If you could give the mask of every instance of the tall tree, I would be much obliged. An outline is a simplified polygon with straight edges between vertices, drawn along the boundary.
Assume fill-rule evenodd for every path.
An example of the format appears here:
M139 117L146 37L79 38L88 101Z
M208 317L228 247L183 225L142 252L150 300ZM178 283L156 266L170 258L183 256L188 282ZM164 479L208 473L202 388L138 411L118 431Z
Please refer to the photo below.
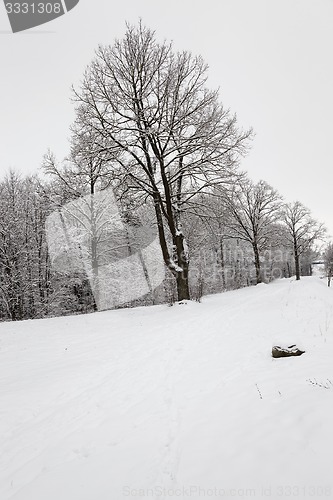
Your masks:
M80 120L76 120L72 127L71 149L69 157L59 166L53 154L49 151L44 157L43 168L46 173L56 178L59 182L60 191L67 193L67 201L81 198L75 204L67 205L64 209L66 218L76 217L76 226L81 228L89 240L89 253L91 265L93 286L95 290L95 295L99 296L98 287L98 270L101 263L101 247L105 242L105 227L108 223L110 212L109 196L107 192L105 197L101 196L100 192L110 187L113 155L108 148L103 147L98 140L96 132L90 127L81 127ZM58 209L65 201L63 196L58 197ZM71 206L73 213L68 213ZM95 311L97 306L95 302ZM98 197L94 196L99 193Z
M331 242L330 242L327 247L324 253L324 262L327 279L328 288L329 287L330 287L333 274L333 243Z
M279 210L281 206L281 196L270 185L263 181L259 181L256 185L248 179L244 179L236 185L234 190L226 197L231 217L228 224L230 236L247 242L251 245L253 252L257 283L262 282L260 255L262 251L266 249L271 241L275 231L274 223L277 221Z
M206 87L207 66L200 57L194 57L189 52L174 53L171 44L156 42L154 32L141 25L134 27L128 26L124 38L115 42L113 46L100 46L93 61L86 71L81 89L75 93L77 101L77 116L82 128L93 129L101 145L110 148L110 154L117 148L118 173L121 185L145 198L149 197L153 202L160 244L164 262L177 280L178 300L189 299L188 279L189 255L182 226L182 214L194 196L199 192L207 192L214 186L230 180L241 154L246 152L251 131L239 131L236 125L236 118L219 103L218 91L211 91Z
M282 217L286 230L287 243L292 246L295 264L296 280L300 280L301 273L300 264L300 257L310 249L315 241L322 239L326 232L325 226L312 218L310 210L303 205L299 201L283 205Z

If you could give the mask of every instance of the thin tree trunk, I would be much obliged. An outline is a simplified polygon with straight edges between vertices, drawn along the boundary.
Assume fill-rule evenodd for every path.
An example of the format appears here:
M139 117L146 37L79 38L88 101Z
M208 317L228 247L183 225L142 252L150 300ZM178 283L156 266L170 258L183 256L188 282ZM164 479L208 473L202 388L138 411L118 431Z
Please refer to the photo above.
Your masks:
M225 267L225 260L224 251L223 240L224 239L220 238L220 249L221 269L222 285L224 290L226 287Z
M296 240L294 238L294 254L295 264L296 280L300 280L300 268L299 255L298 253Z

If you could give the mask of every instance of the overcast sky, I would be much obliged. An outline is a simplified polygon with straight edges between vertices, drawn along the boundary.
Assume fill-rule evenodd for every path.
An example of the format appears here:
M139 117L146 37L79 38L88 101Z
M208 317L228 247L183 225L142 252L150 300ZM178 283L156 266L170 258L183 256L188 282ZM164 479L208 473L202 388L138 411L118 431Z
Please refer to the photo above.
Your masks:
M24 172L36 172L48 147L61 159L68 153L69 126L74 117L70 86L79 85L85 66L90 62L98 43L108 44L125 33L125 21L136 23L141 16L144 23L155 30L159 39L173 40L175 48L201 54L209 65L210 87L220 87L222 103L236 113L241 127L253 126L256 134L251 151L241 165L253 180L264 179L280 191L287 201L299 200L311 209L314 216L326 224L333 236L333 180L332 157L333 133L333 0L156 0L131 0L112 2L108 0L81 0L71 12L47 24L26 32L12 34L4 6L0 3L0 52L1 62L0 95L0 177L11 167Z

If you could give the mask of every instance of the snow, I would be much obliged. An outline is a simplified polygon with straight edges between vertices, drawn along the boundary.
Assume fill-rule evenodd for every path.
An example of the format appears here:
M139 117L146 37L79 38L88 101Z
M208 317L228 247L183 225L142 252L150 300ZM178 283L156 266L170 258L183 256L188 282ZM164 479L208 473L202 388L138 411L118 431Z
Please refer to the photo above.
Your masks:
M120 500L124 498L274 498L289 496L301 498L333 498L332 478L333 406L333 293L324 280L314 277L296 281L287 279L204 298L202 302L103 312L87 315L0 324L0 401L0 500ZM306 351L302 356L276 359L271 358L271 347L276 344L295 344Z

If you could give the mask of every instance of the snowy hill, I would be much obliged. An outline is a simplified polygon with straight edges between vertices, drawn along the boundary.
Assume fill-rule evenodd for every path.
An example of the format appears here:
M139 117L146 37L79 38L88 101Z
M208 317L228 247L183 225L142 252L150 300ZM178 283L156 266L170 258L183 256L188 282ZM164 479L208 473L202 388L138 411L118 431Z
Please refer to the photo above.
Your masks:
M204 298L203 302L104 312L89 315L0 324L1 409L0 413L0 500L120 500L124 498L277 498L287 496L306 498L333 498L332 478L333 408L333 293L320 278L304 278L299 282L288 279ZM272 344L296 344L307 352L303 356L279 359L271 358Z

